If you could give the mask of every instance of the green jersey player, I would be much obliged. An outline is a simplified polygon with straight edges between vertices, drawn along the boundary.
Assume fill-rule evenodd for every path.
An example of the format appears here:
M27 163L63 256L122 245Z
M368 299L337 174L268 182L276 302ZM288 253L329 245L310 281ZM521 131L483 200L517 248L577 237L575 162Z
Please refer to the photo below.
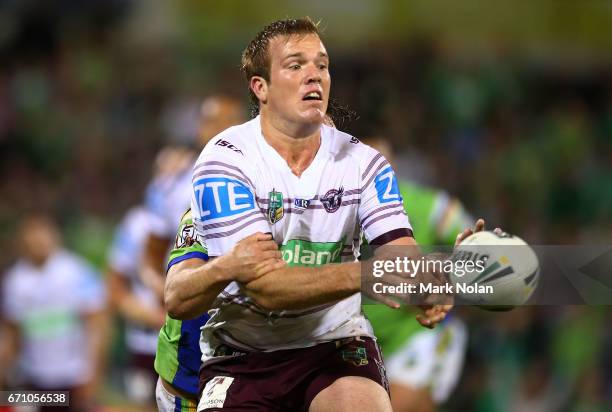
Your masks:
M199 344L200 328L209 317L206 313L194 319L185 321L173 319L168 316L160 331L154 368L161 378L157 384L156 395L159 411L195 411L198 388L198 379L194 374L199 368L201 362L200 357ZM205 246L195 235L190 211L187 211L181 219L174 244L169 256L168 268L186 259L198 258L204 261L208 260L208 252ZM164 382L171 384L171 389Z
M160 412L195 412L197 407L198 385L197 373L201 364L201 354L199 346L200 330L209 318L207 313L191 316L189 320L178 320L168 316L160 331L154 367L160 378L157 383L156 394L157 407ZM262 274L285 265L274 263L275 259L261 258L268 248L276 251L276 244L266 235L246 237L224 260L218 260L213 264L207 264L202 271L211 276L220 270L260 270ZM168 270L186 260L206 262L209 258L206 245L195 232L191 210L187 210L181 218L174 243L168 259ZM248 256L256 256L251 260Z

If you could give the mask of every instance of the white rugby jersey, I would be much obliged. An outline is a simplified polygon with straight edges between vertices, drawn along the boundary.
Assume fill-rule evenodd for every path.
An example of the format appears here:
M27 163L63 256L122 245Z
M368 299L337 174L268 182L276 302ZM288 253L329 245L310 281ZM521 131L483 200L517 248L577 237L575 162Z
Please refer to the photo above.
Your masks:
M202 152L194 168L192 207L196 229L207 245L210 257L226 254L240 240L258 231L272 233L289 265L318 266L324 264L354 261L358 254L362 230L368 242L381 244L411 233L393 170L381 154L347 134L326 126L322 126L320 147L311 165L298 177L292 173L285 160L265 140L261 132L260 117L231 128L212 139ZM337 302L308 310L271 312L265 310L240 293L240 286L234 281L219 296L210 312L211 318L203 329L202 342L203 361L208 361L218 343L225 343L242 349L267 351L310 346L322 342L350 336L373 336L371 326L362 314L360 293Z
M9 269L3 280L1 301L3 315L20 326L22 342L19 364L28 381L45 388L63 388L76 386L86 383L91 377L92 368L87 351L87 333L82 315L103 310L106 298L104 286L98 275L88 263L68 250L59 250L50 256L42 266L36 266L22 259Z
M162 238L174 239L179 222L183 214L189 207L190 201L192 169L187 166L184 170L180 170L170 175L159 176L152 180L147 187L145 205L150 212L148 226L150 233Z

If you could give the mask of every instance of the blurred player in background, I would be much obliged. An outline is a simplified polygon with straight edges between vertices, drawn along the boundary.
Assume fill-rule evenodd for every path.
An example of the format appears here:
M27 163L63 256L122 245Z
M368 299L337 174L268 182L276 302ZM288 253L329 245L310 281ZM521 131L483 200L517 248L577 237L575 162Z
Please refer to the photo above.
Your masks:
M449 316L435 330L424 329L418 323L406 319L406 314L393 310L383 305L363 305L364 312L372 324L384 356L391 390L391 401L395 412L414 411L425 412L434 410L449 397L460 376L467 345L467 328L458 317ZM469 227L473 221L459 200L452 197L444 191L422 186L412 182L398 179L399 190L404 200L404 207L415 230L415 239L422 245L453 245L464 228ZM388 140L382 137L372 137L361 140L385 156L388 161L393 164L392 148Z
M191 178L195 161L199 151L207 144L210 139L221 131L229 127L243 122L245 118L245 110L241 102L232 96L219 94L207 97L201 105L197 140L193 148L187 147L169 147L161 151L156 160L156 171L155 176L148 186L145 204L152 214L148 224L149 232L145 242L145 249L142 259L141 276L146 284L156 293L163 302L165 259L176 231L176 226L182 215L190 207L191 191Z
M215 276L206 276L199 261L191 258L174 265L168 273L165 298L169 312L182 319L211 308L211 320L203 327L200 410L269 410L283 408L290 410L390 410L384 367L369 324L361 312L359 264L353 261L362 226L371 244L416 245L398 193L387 198L375 188L374 179L387 179L392 188L395 180L389 165L380 154L346 134L324 125L330 86L329 60L315 24L308 19L277 21L260 32L243 53L243 66L252 96L262 114L251 121L223 132L216 139L224 145L208 144L199 159L194 172L193 214L196 231L206 242L210 255L223 259L245 236L272 233L290 266L264 274L221 271ZM429 327L443 319L450 306L435 306L418 319ZM381 214L381 201L388 200L397 213Z
M94 409L96 392L100 381L104 356L108 341L108 325L106 311L106 295L104 286L95 270L84 260L61 246L60 234L54 222L47 216L34 214L25 218L16 237L21 257L5 274L2 287L2 313L3 339L0 343L0 389L8 383L18 384L20 388L30 390L70 390L70 410L85 411Z
M200 120L196 148L187 148L171 147L162 151L156 161L156 176L147 188L146 206L149 211L149 218L142 230L147 232L144 251L140 260L142 281L163 301L163 288L167 266L165 260L176 236L176 229L181 217L190 206L191 182L193 167L197 153L211 138L222 130L243 121L246 112L240 101L230 96L222 95L212 95L203 101L200 111ZM159 378L156 388L156 397L159 409L178 406L184 409L193 409L197 400L198 386L198 375L201 362L201 353L199 347L200 328L209 318L204 312L188 320L181 321L167 317L158 337L157 349L154 366ZM187 255L196 257L201 260L202 255ZM174 248L179 249L180 244L175 243Z
M108 255L106 278L109 286L110 299L114 309L126 322L125 336L127 348L129 352L129 365L126 371L125 382L126 393L131 401L151 411L155 406L155 388L157 376L153 366L157 345L159 330L165 320L165 311L156 294L142 283L139 274L139 262L137 258L142 254L148 232L146 227L151 213L142 207L134 207L128 211L117 228Z

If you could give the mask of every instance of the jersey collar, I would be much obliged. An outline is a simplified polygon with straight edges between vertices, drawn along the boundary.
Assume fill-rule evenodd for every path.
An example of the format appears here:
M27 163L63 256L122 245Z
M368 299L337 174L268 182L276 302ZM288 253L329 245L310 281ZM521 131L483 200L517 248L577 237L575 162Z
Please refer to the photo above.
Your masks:
M291 175L300 182L311 176L320 176L321 169L325 160L331 155L330 150L330 137L328 127L322 126L321 131L321 144L312 162L304 171L300 177L297 177L291 170L286 161L273 147L268 144L263 135L261 129L261 120L259 114L255 119L254 125L255 127L255 135L257 144L260 151L268 162L278 170Z

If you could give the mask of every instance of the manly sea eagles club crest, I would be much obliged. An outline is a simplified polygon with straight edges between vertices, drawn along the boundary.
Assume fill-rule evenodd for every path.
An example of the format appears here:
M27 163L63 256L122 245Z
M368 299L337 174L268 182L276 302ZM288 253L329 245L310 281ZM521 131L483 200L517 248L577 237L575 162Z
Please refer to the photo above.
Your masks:
M283 200L283 196L281 192L277 192L273 189L269 194L268 218L271 224L274 224L280 220L281 220L284 215Z
M338 189L332 189L327 192L321 199L321 201L325 209L329 213L333 213L338 210L341 205L342 201L342 197L344 193L344 189L342 186Z

